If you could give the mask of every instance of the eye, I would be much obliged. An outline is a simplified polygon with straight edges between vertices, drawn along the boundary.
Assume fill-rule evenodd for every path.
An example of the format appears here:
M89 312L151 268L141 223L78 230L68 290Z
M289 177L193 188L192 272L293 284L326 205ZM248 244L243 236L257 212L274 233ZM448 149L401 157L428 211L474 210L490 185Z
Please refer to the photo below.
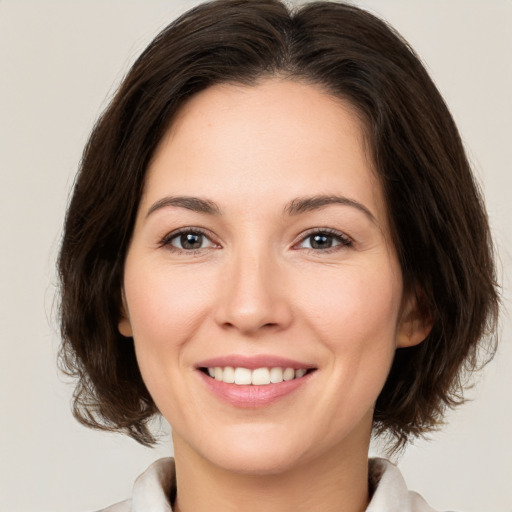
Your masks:
M198 230L189 229L187 230L183 230L171 233L162 240L161 245L169 247L174 250L181 251L195 251L208 248L215 247L217 246L206 234Z
M302 239L298 245L298 247L317 251L325 251L339 247L347 247L352 245L352 241L345 235L339 232L331 230L318 230L314 232L310 232L307 236Z

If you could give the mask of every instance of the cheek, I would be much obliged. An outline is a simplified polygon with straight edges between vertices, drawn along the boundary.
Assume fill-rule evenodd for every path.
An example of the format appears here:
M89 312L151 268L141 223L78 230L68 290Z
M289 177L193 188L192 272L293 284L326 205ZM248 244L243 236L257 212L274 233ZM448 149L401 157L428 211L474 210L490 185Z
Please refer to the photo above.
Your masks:
M365 345L381 344L395 337L402 295L402 285L399 272L393 271L393 266L369 265L361 268L353 266L342 269L336 269L323 276L315 276L303 282L302 290L296 292L296 297L302 297L302 307L305 312L304 316L309 319L325 340L335 346L339 343L347 343L347 349L364 349Z
M130 319L135 338L143 339L148 343L157 344L161 342L167 345L179 340L191 330L204 315L207 304L211 301L211 287L208 276L202 273L200 280L197 274L192 268L174 271L162 265L158 268L147 266L147 270L139 268L131 269L127 262L127 267L125 275L125 292L129 310Z
M393 270L393 266L370 265L363 268L350 267L333 273L328 286L320 288L309 286L315 292L309 294L309 306L304 304L304 311L315 311L314 315L307 316L311 327L329 355L328 360L333 377L328 385L333 388L325 395L341 401L326 408L331 410L333 415L337 414L346 406L350 409L361 409L361 413L373 405L385 382L396 350L396 334L402 294L402 284L400 273ZM344 391L342 400L340 390Z
M173 389L173 381L177 380L177 370L181 366L184 348L201 327L211 301L211 286L205 282L207 276L202 276L201 282L193 271L170 272L167 268L154 269L151 265L131 267L127 261L124 286L138 364L147 387L157 403L159 394ZM145 272L144 268L152 268Z
M364 269L340 271L331 276L330 286L321 289L309 287L316 291L309 294L310 304L303 307L316 313L308 316L310 324L328 354L330 376L324 397L319 397L319 406L329 413L334 432L345 429L346 418L359 418L365 416L372 408L385 382L395 354L397 324L400 311L402 291L402 282L399 272L381 270L392 267L375 266L381 271L374 271L371 266Z

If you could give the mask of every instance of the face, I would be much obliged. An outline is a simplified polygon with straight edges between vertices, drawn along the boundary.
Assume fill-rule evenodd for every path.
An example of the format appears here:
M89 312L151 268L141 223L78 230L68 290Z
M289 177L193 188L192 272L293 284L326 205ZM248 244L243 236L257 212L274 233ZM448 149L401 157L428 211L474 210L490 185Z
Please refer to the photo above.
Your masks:
M367 449L371 429L373 406L388 374L396 346L417 343L410 302L404 298L401 273L391 241L383 195L366 151L362 124L351 107L310 85L273 79L252 87L219 84L202 92L187 103L160 144L150 165L124 270L124 315L118 327L124 336L133 336L141 374L159 410L172 426L175 452L186 452L230 471L272 473Z

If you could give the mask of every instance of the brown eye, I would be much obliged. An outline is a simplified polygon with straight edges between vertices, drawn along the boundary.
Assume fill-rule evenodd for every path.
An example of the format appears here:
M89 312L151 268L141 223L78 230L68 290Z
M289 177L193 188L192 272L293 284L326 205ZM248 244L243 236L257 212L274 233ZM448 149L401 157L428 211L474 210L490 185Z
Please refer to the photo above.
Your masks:
M322 249L331 248L335 243L335 241L331 235L317 234L318 235L313 235L309 237L309 243L311 248L316 249Z
M168 245L179 250L188 251L192 251L206 248L214 246L213 242L205 235L200 232L191 231L187 231L176 234L169 238Z
M347 247L352 245L351 240L341 233L334 233L327 231L318 231L308 235L300 242L299 247L302 248L320 251L340 247Z

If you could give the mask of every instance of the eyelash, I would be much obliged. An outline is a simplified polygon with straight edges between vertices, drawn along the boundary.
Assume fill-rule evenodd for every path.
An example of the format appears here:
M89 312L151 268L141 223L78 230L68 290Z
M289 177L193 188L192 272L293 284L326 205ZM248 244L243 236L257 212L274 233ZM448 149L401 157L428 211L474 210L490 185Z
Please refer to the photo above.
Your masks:
M173 252L181 253L185 253L193 255L198 253L205 248L189 249L181 249L172 245L172 242L182 235L199 235L204 237L209 240L212 245L219 247L212 239L211 235L206 231L200 228L191 227L187 227L169 233L163 237L159 244L159 247L164 247Z
M348 248L353 246L353 240L342 232L329 228L315 228L305 233L301 234L299 241L294 243L294 247L315 236L322 235L336 240L339 244L325 249L303 248L309 252L327 254Z
M353 246L353 241L348 236L341 232L330 228L316 228L301 234L299 240L293 244L293 248L297 248L301 244L315 236L323 236L334 239L339 244L323 249L316 249L311 247L303 249L313 253L329 253L348 248ZM211 236L204 230L200 228L188 227L169 233L163 237L159 244L159 247L164 247L173 252L181 253L185 253L193 255L198 253L206 248L188 249L183 249L173 246L172 242L182 235L199 235L204 237L216 248L221 247L213 241Z

